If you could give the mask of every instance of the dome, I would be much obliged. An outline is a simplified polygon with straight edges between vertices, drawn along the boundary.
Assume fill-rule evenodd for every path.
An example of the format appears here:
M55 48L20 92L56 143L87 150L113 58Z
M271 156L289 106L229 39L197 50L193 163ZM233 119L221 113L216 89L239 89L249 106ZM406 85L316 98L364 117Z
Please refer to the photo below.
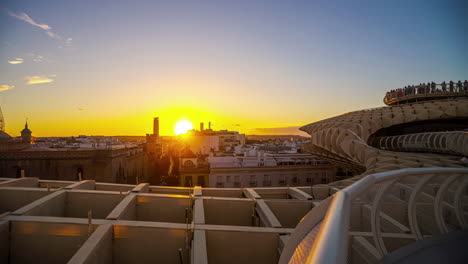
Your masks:
M21 132L21 134L26 133L27 133L31 134L32 132L30 129L29 131L28 124L26 121L25 127Z
M32 133L32 131L27 128L25 128L20 132L23 133Z

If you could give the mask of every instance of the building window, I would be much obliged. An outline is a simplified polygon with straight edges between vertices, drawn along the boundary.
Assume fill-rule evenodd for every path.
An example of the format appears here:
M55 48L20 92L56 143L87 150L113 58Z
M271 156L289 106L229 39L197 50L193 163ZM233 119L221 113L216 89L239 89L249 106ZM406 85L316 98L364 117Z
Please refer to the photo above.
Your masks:
M192 176L185 176L185 187L191 187L192 185Z
M257 182L256 177L255 175L251 175L250 178L250 179L249 183L251 187L255 187L257 186Z
M299 183L298 182L298 180L297 175L293 175L292 179L292 183L295 184Z
M185 162L184 160L183 167L186 169L192 169L196 167L193 161L191 160L186 160Z
M231 176L226 176L226 183L230 183L231 181Z
M310 176L307 176L306 181L306 183L311 184L312 182L312 180Z
M80 181L84 180L84 170L81 168L77 168L77 180Z
M264 175L263 184L263 186L271 186L271 180L270 175Z
M287 185L286 184L285 176L284 175L280 175L279 177L278 184L281 186Z
M198 186L205 187L205 177L203 175L199 175L201 176L198 176L198 180L197 182Z
M326 172L322 172L321 177L321 182L322 184L326 184L328 183L328 179L327 174Z
M16 178L21 178L25 177L25 170L21 168L19 168L17 169Z
M234 176L234 187L240 187L241 185L240 180L240 176Z
M217 180L216 185L217 188L223 188L224 186L223 180L223 176L217 176Z

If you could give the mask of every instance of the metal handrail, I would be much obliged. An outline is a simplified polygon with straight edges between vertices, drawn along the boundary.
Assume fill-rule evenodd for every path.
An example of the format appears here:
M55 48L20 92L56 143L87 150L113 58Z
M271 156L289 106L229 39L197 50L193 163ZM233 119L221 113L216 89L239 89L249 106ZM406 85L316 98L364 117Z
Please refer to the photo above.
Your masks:
M307 258L307 263L346 263L348 248L348 238L346 237L349 231L350 219L351 201L375 184L396 179L403 176L413 176L430 175L446 173L459 173L468 176L468 168L435 168L412 168L390 171L366 176L355 183L340 191L335 194L326 214L319 232L315 239L311 250Z

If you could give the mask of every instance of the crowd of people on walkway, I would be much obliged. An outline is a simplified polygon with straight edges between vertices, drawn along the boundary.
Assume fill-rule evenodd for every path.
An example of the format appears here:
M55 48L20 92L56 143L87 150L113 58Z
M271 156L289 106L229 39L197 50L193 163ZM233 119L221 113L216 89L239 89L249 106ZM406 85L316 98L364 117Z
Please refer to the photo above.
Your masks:
M468 93L468 81L466 80L462 83L460 80L456 83L451 81L447 84L445 81L440 84L436 84L435 82L421 83L418 85L409 85L402 88L397 89L387 92L385 100L388 101L399 98L408 96L419 95L437 94L446 93Z

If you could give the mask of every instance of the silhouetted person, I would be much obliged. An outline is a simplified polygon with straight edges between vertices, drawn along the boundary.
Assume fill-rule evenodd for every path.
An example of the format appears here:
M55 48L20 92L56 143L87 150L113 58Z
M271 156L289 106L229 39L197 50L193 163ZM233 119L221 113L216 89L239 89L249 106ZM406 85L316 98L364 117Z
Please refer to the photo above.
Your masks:
M466 79L464 82L464 92L467 93L468 91L468 82Z
M462 92L462 82L459 80L457 83L457 88L458 92Z
M445 81L443 81L441 85L442 87L442 91L445 93L447 89L447 85Z
M454 83L455 82L451 81L449 83L449 91L452 92L454 91Z
M436 88L436 84L433 82L431 82L431 93L435 93Z

